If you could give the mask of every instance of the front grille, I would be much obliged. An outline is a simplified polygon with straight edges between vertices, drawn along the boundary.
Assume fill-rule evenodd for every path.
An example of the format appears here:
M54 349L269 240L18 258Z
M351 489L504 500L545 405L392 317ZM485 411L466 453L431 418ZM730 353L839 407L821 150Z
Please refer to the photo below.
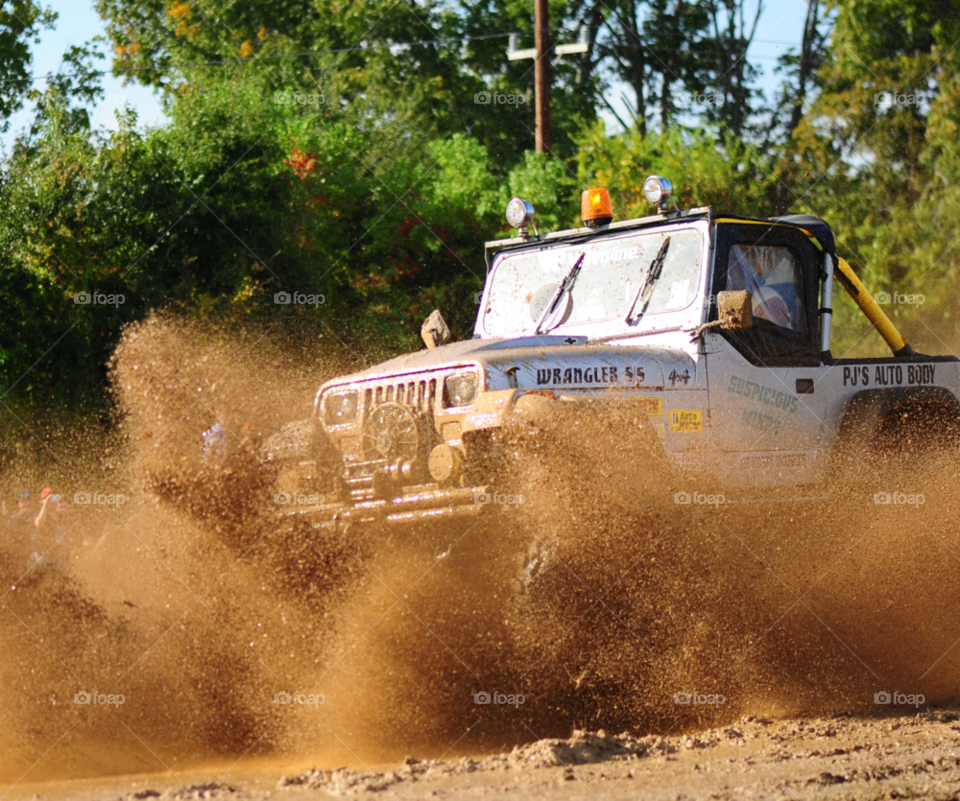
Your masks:
M397 382L384 383L365 389L365 400L364 407L366 416L374 409L386 403L396 403L426 415L432 415L437 395L438 383L437 378L431 378Z
M435 415L440 408L445 378L455 372L453 367L413 376L384 376L375 380L332 388L332 392L356 391L360 393L358 414L348 430L343 425L332 432L343 458L337 485L355 503L368 500L389 498L410 487L434 485L428 467L428 456L434 446L441 441L435 427Z
M443 388L443 380L448 371L440 371L413 376L388 376L348 388L360 393L359 409L354 424L336 439L344 461L343 479L355 489L369 484L374 473L386 470L396 484L406 484L425 479L427 454L437 440L434 418ZM349 387L338 387L333 392L342 392Z

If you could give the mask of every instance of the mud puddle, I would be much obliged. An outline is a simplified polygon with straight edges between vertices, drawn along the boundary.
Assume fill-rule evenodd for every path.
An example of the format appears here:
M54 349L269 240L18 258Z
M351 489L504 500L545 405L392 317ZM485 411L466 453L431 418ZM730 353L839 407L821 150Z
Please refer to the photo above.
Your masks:
M225 799L244 801L340 797L451 798L501 797L516 798L641 798L645 799L830 798L885 799L903 797L954 798L960 775L960 716L955 709L942 708L918 714L890 714L861 719L841 712L826 718L786 719L746 717L727 726L677 735L640 737L599 732L574 732L572 737L531 742L494 755L435 760L409 756L397 764L308 768L302 763L250 758L232 764L209 765L178 774L132 776L118 779L23 784L9 792L11 798L65 798L80 801L111 796L126 801L156 798L166 801Z
M122 436L105 444L91 433L87 455L59 474L25 471L6 486L8 498L24 486L115 499L85 505L47 565L30 564L35 543L7 540L3 546L0 608L0 781L38 788L39 795L158 792L200 797L306 793L429 792L579 790L583 778L644 766L651 788L686 782L689 759L706 760L720 785L746 764L736 749L754 749L757 792L776 792L775 765L830 764L821 771L854 783L863 776L838 772L846 754L776 761L777 744L847 737L846 752L895 755L897 738L876 710L925 716L933 705L960 696L960 514L955 457L931 457L899 472L881 469L835 482L829 503L694 507L673 503L676 491L711 491L696 475L639 499L622 488L642 484L645 465L609 458L623 450L631 432L607 424L577 429L586 451L557 442L549 454L519 457L509 479L525 501L476 522L331 534L278 519L273 499L277 478L258 456L265 438L308 413L313 392L325 377L352 367L350 354L332 353L328 364L290 351L263 332L214 330L157 319L129 332L113 365ZM955 732L945 719L922 719L909 735L945 761ZM600 751L626 751L579 763L573 731L594 732ZM889 491L924 495L923 505L876 505L874 494ZM162 790L107 777L158 773L169 776ZM213 461L202 435L219 424L226 457ZM523 760L540 749L553 753L559 764L532 767ZM501 777L524 776L515 787Z

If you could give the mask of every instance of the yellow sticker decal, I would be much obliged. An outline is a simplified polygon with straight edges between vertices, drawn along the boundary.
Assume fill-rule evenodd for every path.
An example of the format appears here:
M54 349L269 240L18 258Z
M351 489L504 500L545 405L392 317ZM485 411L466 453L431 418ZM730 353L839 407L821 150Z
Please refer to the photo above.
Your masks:
M670 431L686 433L702 432L702 413L698 410L678 410L670 412Z
M654 429L658 437L661 438L665 437L666 432L664 424L660 423L656 423L652 425L654 425Z
M663 401L661 397L648 396L644 397L634 398L635 401L646 414L650 417L663 417Z

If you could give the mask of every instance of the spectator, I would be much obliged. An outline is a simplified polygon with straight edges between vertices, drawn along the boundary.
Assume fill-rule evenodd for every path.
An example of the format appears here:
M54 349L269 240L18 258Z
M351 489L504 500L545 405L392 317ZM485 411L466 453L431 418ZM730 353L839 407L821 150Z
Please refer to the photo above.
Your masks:
M33 500L30 492L21 492L18 497L18 512L9 517L6 523L6 529L9 534L18 535L29 539L34 533L34 521L35 517Z
M59 525L64 534L70 532L70 537L61 541L61 548L68 548L72 552L77 544L87 547L91 545L88 532L82 523L82 519L77 516L75 506L68 501L64 497L60 497L55 509Z
M30 552L27 564L28 568L44 564L43 556L38 550L39 546L36 525L35 527L36 513L31 493L27 492L21 492L18 498L18 512L7 519L6 528L9 544L13 546L14 552L24 553Z
M203 459L206 463L212 456L215 461L221 461L226 454L227 444L224 427L218 422L213 424L210 428L203 432L202 436L204 441L203 450Z
M41 491L41 508L34 521L34 525L37 536L38 551L51 555L56 555L57 559L67 557L67 545L65 538L73 524L70 518L70 505L58 494L54 493L53 488L47 487Z

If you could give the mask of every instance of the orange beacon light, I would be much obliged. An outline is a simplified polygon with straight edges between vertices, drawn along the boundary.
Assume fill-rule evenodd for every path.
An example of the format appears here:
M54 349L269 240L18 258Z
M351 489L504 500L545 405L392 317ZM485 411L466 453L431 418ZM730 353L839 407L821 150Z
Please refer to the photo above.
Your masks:
M581 214L583 223L587 226L593 228L609 224L613 218L612 208L609 193L606 189L601 188L583 190L581 204Z

